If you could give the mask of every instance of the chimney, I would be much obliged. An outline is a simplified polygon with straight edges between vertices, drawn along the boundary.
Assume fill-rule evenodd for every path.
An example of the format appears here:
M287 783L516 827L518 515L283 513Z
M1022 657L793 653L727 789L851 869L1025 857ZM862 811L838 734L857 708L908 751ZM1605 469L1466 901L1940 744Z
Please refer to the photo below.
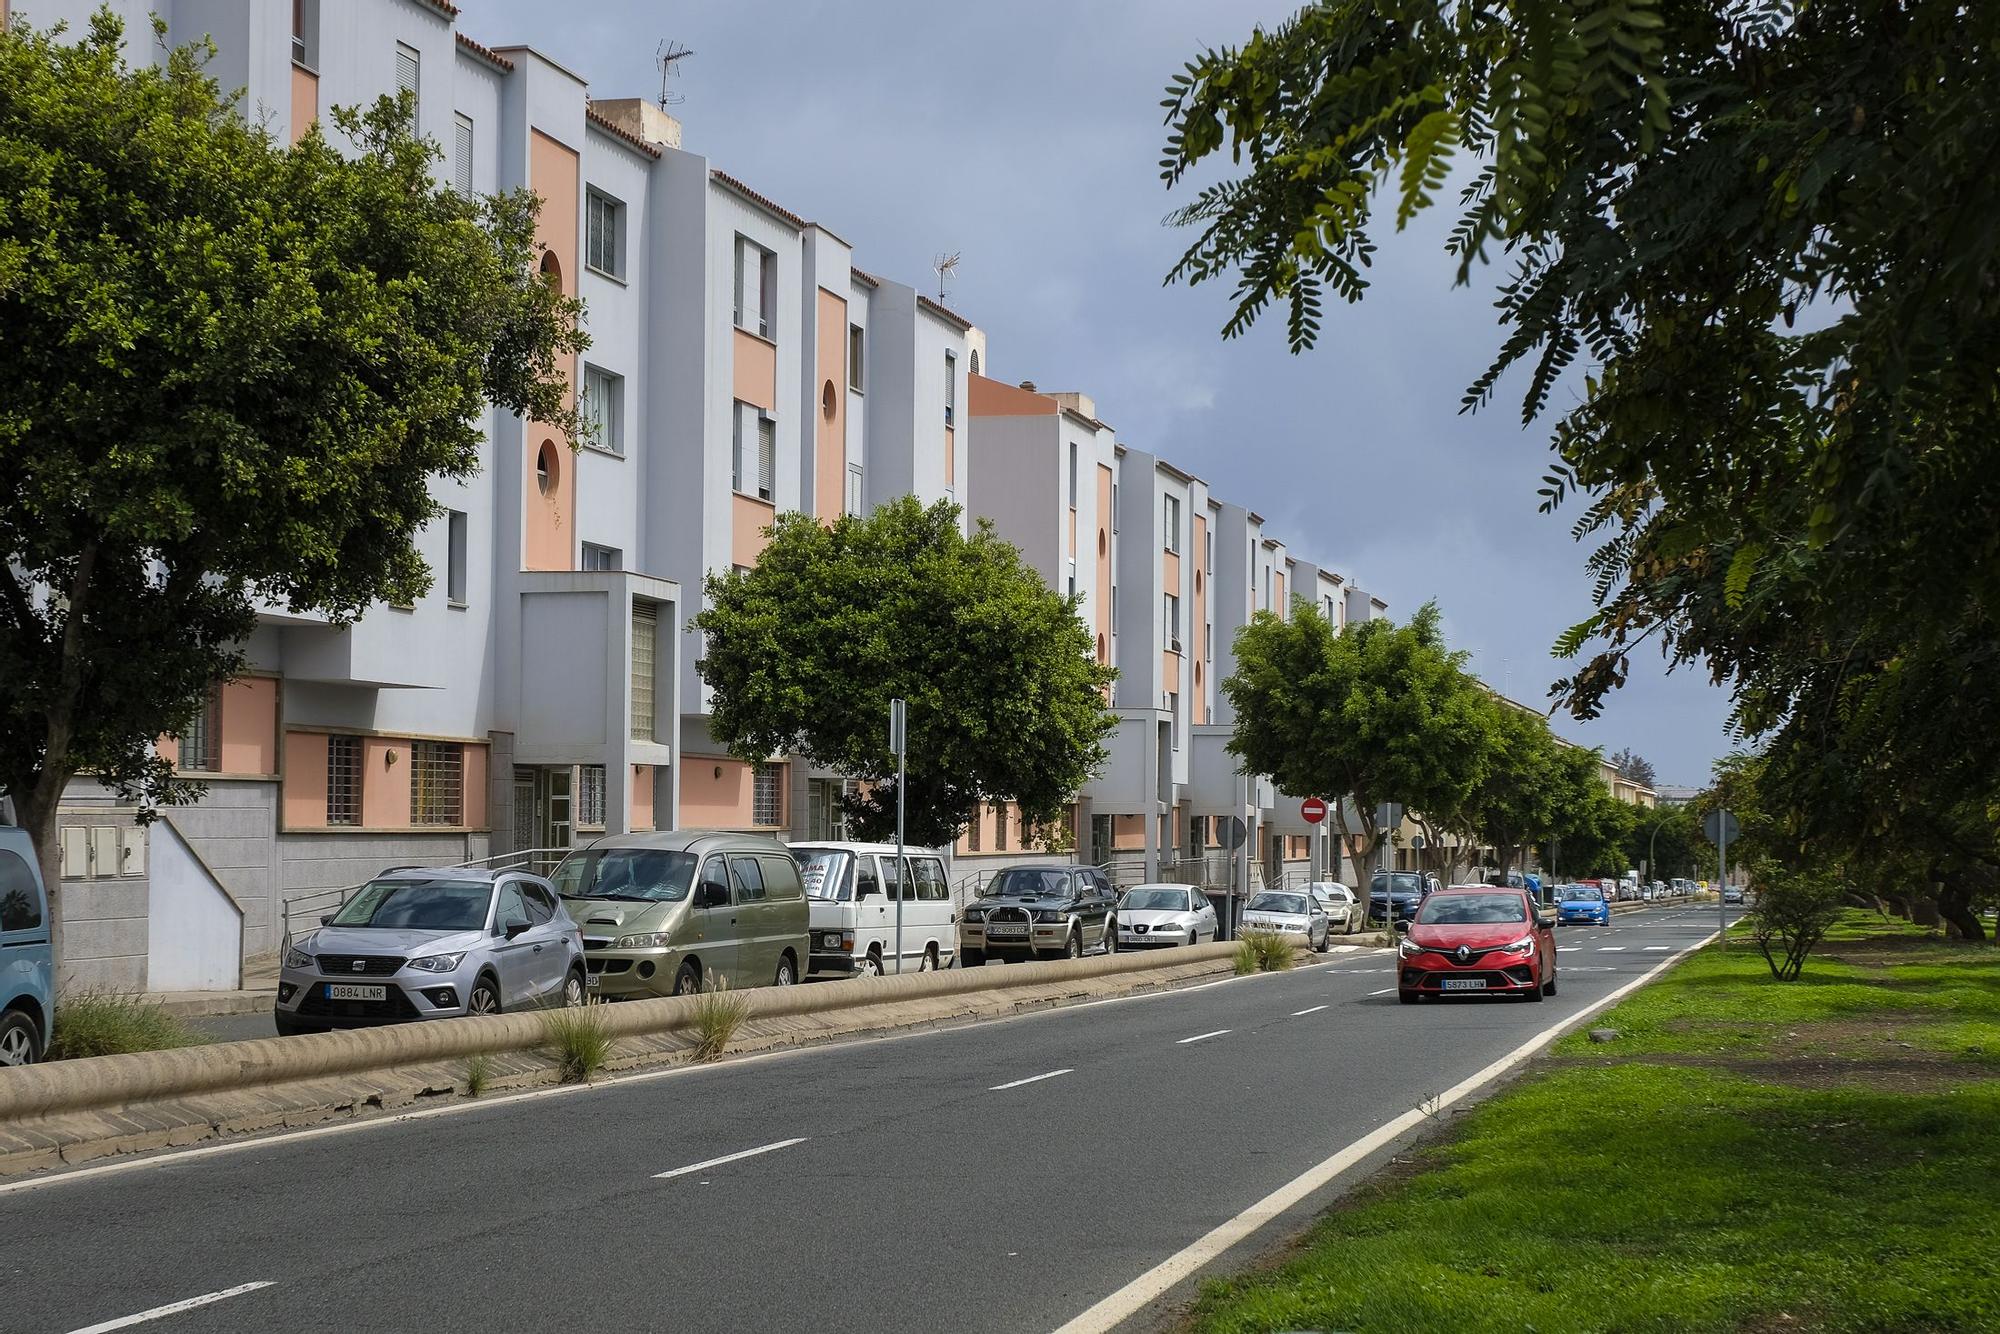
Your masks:
M1018 387L1023 390L1032 393L1037 391L1035 383L1031 380L1024 380L1020 382Z
M595 100L590 104L593 110L622 129L657 147L680 149L682 141L682 127L679 121L655 104L638 98Z

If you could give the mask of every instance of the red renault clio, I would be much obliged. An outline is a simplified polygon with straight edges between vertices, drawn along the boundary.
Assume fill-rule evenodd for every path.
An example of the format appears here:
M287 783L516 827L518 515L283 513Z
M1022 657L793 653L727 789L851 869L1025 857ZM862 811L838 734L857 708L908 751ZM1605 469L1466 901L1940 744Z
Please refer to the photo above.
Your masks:
M1534 1002L1556 993L1557 965L1553 917L1541 914L1524 890L1505 888L1455 887L1429 895L1412 921L1398 921L1395 928L1403 937L1399 944L1399 1001L1411 1005L1423 997L1458 993L1519 994Z

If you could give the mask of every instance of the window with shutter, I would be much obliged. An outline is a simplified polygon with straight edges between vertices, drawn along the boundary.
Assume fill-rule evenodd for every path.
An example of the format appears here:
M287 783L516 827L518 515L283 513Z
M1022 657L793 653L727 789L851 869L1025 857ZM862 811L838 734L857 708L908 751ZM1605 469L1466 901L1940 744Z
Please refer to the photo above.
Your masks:
M420 96L420 55L416 50L399 42L396 49L396 80L399 93L408 93L411 99L411 122L416 125L420 119L417 113Z
M469 196L474 193L473 159L474 129L472 119L459 113L455 119L454 168L454 186L462 195Z
M772 418L760 416L757 422L757 473L758 497L767 500L774 500L776 451L775 422Z
M468 514L457 511L447 511L447 597L450 604L463 607L467 601L469 581L468 574Z

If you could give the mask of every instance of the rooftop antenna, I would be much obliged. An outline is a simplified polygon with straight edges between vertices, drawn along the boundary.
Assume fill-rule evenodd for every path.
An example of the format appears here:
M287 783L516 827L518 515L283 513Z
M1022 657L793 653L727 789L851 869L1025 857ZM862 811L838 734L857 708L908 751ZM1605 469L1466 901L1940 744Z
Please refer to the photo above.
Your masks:
M948 294L948 281L953 276L962 256L957 252L948 253L940 252L934 256L933 268L938 277L938 300L941 305L946 301Z
M656 64L660 71L661 81L658 103L662 110L681 104L685 101L685 95L670 91L670 80L678 71L678 62L696 53L677 41L662 40L656 49Z

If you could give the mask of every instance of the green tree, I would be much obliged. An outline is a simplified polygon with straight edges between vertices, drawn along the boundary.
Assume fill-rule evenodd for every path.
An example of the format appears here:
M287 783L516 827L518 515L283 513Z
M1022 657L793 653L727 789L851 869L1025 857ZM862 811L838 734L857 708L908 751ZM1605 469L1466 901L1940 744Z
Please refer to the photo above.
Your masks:
M784 752L866 783L845 805L864 838L884 838L895 830L896 768L887 737L890 700L907 700L907 835L914 844L944 846L956 840L976 802L1012 799L1029 825L1050 826L1106 758L1102 740L1116 723L1104 700L1115 672L1097 663L1075 599L1059 596L983 521L967 539L957 506L905 497L866 516L842 516L829 527L805 514L780 515L756 567L709 577L709 607L694 619L706 642L698 670L713 692L711 733L736 755L753 760Z
M2000 625L2000 398L1992 390L2000 360L2000 174L1991 167L1992 126L2000 120L2000 6L1949 0L1734 0L1706 5L1640 0L1526 0L1500 7L1441 0L1327 0L1234 48L1204 53L1169 85L1165 177L1173 184L1226 148L1243 170L1200 191L1176 218L1200 230L1172 275L1195 283L1235 274L1234 336L1282 301L1295 350L1320 336L1325 292L1360 300L1386 191L1399 228L1435 201L1461 159L1466 184L1447 249L1462 282L1490 252L1506 253L1497 356L1466 394L1467 409L1485 404L1508 369L1524 368L1523 421L1543 417L1557 379L1581 360L1592 367L1553 426L1545 509L1580 495L1599 607L1557 646L1588 658L1555 688L1579 716L1593 716L1644 640L1734 686L1745 733L1770 738L1773 787L1803 837L1853 856L1886 835L1941 885L1940 906L1967 935L1983 934L1974 906L2000 893Z
M1565 765L1560 746L1543 718L1497 698L1485 701L1488 753L1482 776L1465 801L1469 824L1482 843L1493 848L1499 875L1515 869L1525 849L1554 834L1565 819L1564 812L1581 800L1586 789L1572 781L1571 767ZM1583 752L1591 761L1590 781L1595 782L1595 752Z
M1609 761L1623 777L1635 783L1649 788L1656 785L1656 772L1653 765L1637 752L1628 747L1615 752L1609 757Z
M1701 813L1692 804L1641 809L1623 849L1631 867L1646 867L1649 877L1664 880L1679 877L1699 879L1713 878L1716 865L1716 848L1705 839L1701 829Z
M1550 869L1565 880L1619 876L1630 864L1626 850L1641 809L1616 798L1607 786L1592 773L1592 783L1584 788L1582 797L1563 812L1563 819L1548 839ZM1581 752L1591 759L1594 768L1594 752Z
M1236 634L1236 670L1222 685L1237 718L1229 748L1251 772L1268 775L1286 792L1327 797L1342 847L1350 849L1356 884L1364 886L1387 832L1378 825L1378 805L1395 802L1420 811L1446 812L1460 809L1483 774L1488 751L1486 693L1463 669L1465 655L1444 647L1436 605L1427 603L1402 627L1384 619L1352 623L1337 633L1311 604L1295 599L1289 620L1261 611ZM1350 797L1358 829L1351 827L1347 801Z
M208 49L176 48L157 66L127 67L118 22L102 10L77 42L16 23L0 36L0 323L9 340L0 380L0 646L0 787L12 795L52 889L59 885L56 808L72 776L89 772L151 804L192 799L150 742L185 727L213 683L241 669L239 647L262 600L347 621L377 601L411 601L430 580L412 538L438 512L427 483L475 473L488 403L573 428L558 365L583 346L574 305L536 277L532 196L465 199L436 179L437 150L408 134L406 109L390 102L332 118L353 151L339 151L316 129L294 145L275 144L203 71Z

